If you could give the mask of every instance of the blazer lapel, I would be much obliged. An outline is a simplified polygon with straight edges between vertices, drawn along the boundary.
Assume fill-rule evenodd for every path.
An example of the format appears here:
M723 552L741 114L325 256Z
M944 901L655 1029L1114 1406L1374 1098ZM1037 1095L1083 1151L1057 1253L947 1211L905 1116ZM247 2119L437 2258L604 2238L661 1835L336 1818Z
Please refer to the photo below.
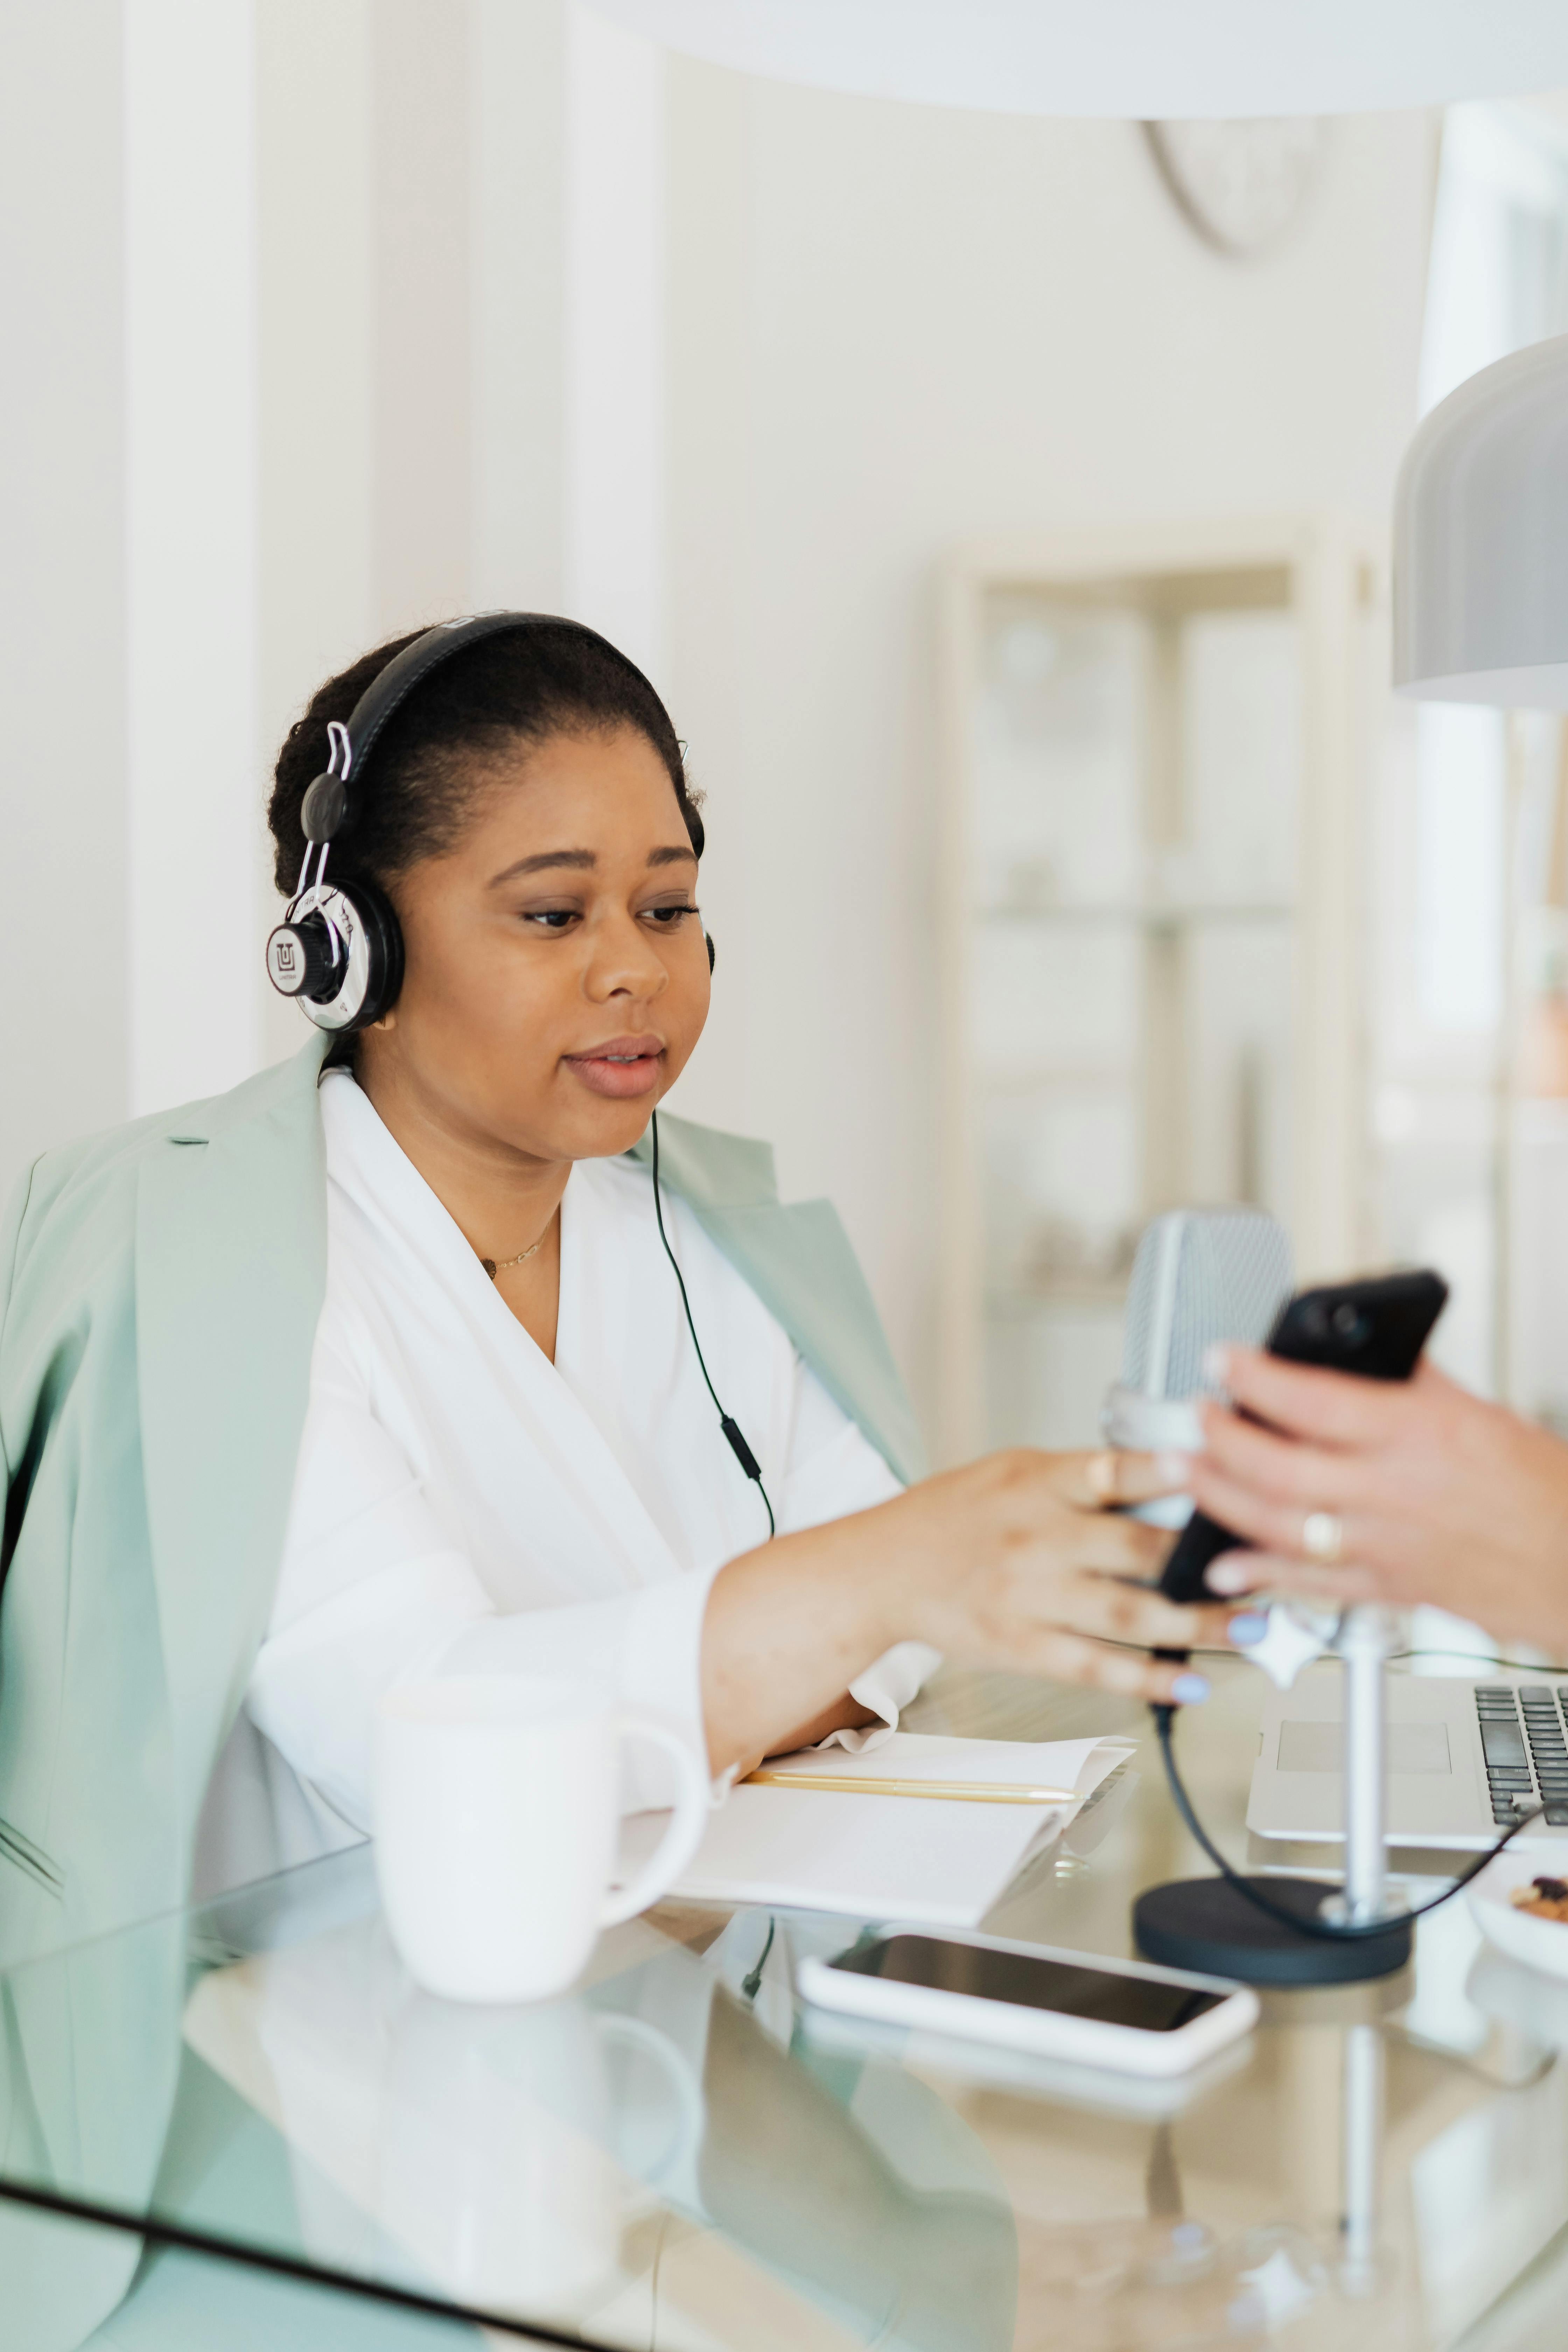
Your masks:
M706 1230L777 1319L829 1392L907 1485L925 1474L921 1434L858 1262L832 1202L821 1199L799 1203L712 1209L691 1203Z
M765 1145L710 1130L667 1116L660 1118L660 1177L689 1204L702 1226L772 1312L826 1387L906 1484L924 1475L927 1462L919 1424L886 1339L873 1297L837 1212L826 1199L784 1206L776 1199L772 1150ZM628 1155L645 1166L652 1160L647 1137Z
M214 1761L236 1714L267 1617L284 1538L325 1277L325 1173L315 1087L325 1040L313 1040L293 1061L196 1111L190 1126L161 1139L140 1170L136 1250L137 1354L147 1510L176 1751L176 1776L192 1826Z

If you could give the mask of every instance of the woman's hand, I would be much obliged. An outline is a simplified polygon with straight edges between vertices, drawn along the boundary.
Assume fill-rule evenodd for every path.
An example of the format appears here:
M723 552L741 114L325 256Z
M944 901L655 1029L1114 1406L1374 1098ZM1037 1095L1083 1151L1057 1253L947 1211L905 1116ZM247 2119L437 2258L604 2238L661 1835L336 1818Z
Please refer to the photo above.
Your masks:
M840 1698L855 1677L900 1640L928 1641L953 1660L1050 1677L1152 1701L1195 1702L1207 1695L1201 1674L1148 1652L1245 1643L1263 1632L1262 1619L1219 1605L1178 1607L1150 1589L1170 1548L1170 1535L1110 1510L1171 1490L1148 1457L1107 1452L1059 1455L1018 1449L930 1479L875 1508L784 1537L728 1564L713 1582L704 1622L701 1691L713 1770L763 1752Z
M1173 1537L1107 1507L1150 1500L1171 1488L1149 1456L1111 1452L1055 1454L1017 1448L931 1479L885 1508L909 1521L902 1546L904 1629L954 1658L1156 1701L1194 1701L1206 1696L1206 1685L1180 1663L1152 1658L1146 1652L1226 1645L1232 1613L1227 1607L1183 1608L1149 1589L1160 1573Z
M1424 1601L1483 1623L1497 1639L1530 1641L1562 1657L1568 1643L1568 1445L1507 1410L1477 1399L1424 1360L1409 1383L1384 1383L1288 1364L1256 1350L1230 1349L1223 1375L1236 1402L1271 1426L1264 1428L1216 1405L1204 1409L1205 1454L1163 1464L1166 1477L1187 1486L1205 1512L1258 1549L1224 1557L1208 1570L1209 1589L1228 1596L1266 1589L1344 1602L1374 1599L1403 1606Z

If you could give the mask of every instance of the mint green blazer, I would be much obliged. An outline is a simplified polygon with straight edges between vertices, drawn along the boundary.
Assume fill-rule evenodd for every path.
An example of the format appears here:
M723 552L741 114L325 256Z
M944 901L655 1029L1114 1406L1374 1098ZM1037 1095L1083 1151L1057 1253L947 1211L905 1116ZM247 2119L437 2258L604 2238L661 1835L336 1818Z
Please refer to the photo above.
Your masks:
M315 1036L295 1058L222 1096L47 1153L35 1165L0 1237L0 1448L8 1494L0 1607L0 1961L183 1903L205 1786L241 1703L270 1609L307 1399L309 1367L326 1277L325 1173L317 1085L326 1041ZM833 1208L825 1201L781 1206L769 1148L670 1118L661 1119L661 1173L789 1333L805 1360L903 1481L921 1475L920 1434L863 1276Z
M65 1964L0 1979L0 2153L17 2168L136 2210L151 2187L181 2073L178 2021L186 1959L182 1920L170 1916L133 1939L83 1942L122 1922L174 1913L186 1901L195 1827L213 1768L235 1718L271 1610L326 1275L325 1171L317 1087L326 1040L315 1037L294 1059L225 1095L48 1153L35 1165L0 1234L0 1456L6 1493L0 1610L0 1969L50 1947L75 1946ZM906 1482L921 1471L920 1437L861 1271L828 1203L780 1206L768 1148L668 1118L661 1121L661 1173L784 1326L831 1392ZM195 2352L251 2339L263 2306L299 2352L384 2343L392 2315L332 2296L306 2297L205 2266L151 2263L123 2305L139 2258L134 2239L67 2230L0 2204L0 2302L21 2352L70 2352L112 2311L93 2344L107 2352ZM196 2067L215 2165L246 2201L286 2191L286 2163L273 2135Z

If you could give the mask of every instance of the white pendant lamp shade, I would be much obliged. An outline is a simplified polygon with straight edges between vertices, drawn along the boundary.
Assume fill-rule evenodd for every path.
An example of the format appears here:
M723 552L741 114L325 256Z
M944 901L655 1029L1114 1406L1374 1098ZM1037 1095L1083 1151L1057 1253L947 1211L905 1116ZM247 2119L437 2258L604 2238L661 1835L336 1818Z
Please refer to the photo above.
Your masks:
M1568 335L1533 345L1486 368L1460 385L1423 420L1405 460L1396 498L1394 534L1394 684L1423 698L1568 711Z
M675 49L746 72L854 93L1016 113L1124 118L1204 118L1336 113L1510 95L1568 85L1568 8L1563 0L589 0L597 12Z

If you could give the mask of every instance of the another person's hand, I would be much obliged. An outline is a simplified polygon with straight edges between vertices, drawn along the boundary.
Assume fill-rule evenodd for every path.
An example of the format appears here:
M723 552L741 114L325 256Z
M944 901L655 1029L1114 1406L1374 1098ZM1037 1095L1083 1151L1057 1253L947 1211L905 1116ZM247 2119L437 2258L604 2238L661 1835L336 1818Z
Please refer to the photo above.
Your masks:
M1165 1478L1186 1485L1202 1510L1256 1549L1226 1555L1208 1570L1209 1590L1227 1597L1268 1589L1341 1602L1372 1599L1403 1606L1424 1602L1483 1623L1494 1638L1537 1643L1561 1658L1568 1648L1568 1444L1503 1408L1480 1401L1424 1360L1410 1382L1385 1383L1289 1364L1253 1349L1230 1349L1223 1375L1232 1396L1257 1422L1214 1405L1204 1410L1205 1454L1164 1460Z

